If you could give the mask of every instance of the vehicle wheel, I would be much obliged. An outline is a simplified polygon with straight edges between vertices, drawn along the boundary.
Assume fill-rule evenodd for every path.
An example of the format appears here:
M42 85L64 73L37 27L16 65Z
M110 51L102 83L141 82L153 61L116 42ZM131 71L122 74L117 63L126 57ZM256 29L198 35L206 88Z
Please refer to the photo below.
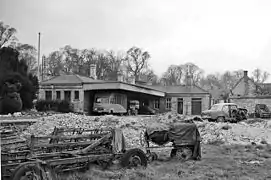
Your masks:
M110 110L110 114L113 115L114 114L113 110Z
M128 167L128 168L141 166L146 167L147 165L147 161L148 161L147 157L144 152L140 149L136 148L128 150L123 154L123 155L120 162L122 167Z
M50 168L46 167L41 167L38 163L34 162L28 162L20 164L15 170L14 169L12 180L32 179L39 180L57 180L56 175Z
M148 157L148 161L153 161L158 159L158 155L154 152L151 152Z
M193 154L191 149L187 147L182 147L180 148L172 149L171 154L170 153L171 158L175 158L181 161L186 161L190 159L191 159Z
M131 116L131 110L128 110L128 116Z
M218 117L217 120L217 122L225 122L225 118L223 117Z

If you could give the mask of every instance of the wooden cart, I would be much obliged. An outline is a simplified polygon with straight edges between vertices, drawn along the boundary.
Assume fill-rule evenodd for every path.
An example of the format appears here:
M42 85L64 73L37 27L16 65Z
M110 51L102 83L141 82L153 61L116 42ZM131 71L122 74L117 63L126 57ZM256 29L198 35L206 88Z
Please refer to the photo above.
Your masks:
M8 146L5 149L6 143L2 144L1 161L2 175L2 179L20 180L23 176L29 179L45 179L52 180L57 179L57 176L68 171L75 171L88 169L90 163L97 163L105 168L113 163L113 161L118 159L120 163L123 167L140 166L147 166L147 158L144 152L138 148L126 150L125 145L125 141L121 129L79 129L73 128L71 129L55 128L52 134L48 136L32 136L21 146L12 147Z

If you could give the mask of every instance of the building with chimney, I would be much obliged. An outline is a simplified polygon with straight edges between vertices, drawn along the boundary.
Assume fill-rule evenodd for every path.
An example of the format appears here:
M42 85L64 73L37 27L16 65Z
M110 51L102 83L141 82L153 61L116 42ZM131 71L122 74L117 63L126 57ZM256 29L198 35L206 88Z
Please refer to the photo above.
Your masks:
M210 106L210 93L193 84L193 78L188 73L186 79L186 84L177 86L154 86L150 84L136 81L133 76L126 78L122 71L118 72L117 77L115 81L110 81L98 80L96 74L96 65L90 65L89 77L82 76L75 74L63 74L44 81L40 83L39 99L52 100L66 100L71 102L74 107L74 111L79 112L92 113L94 103L95 103L98 96L105 96L110 97L109 103L114 103L121 104L126 110L129 106L129 101L134 100L138 100L140 104L140 107L147 106L160 113L170 111L176 112L180 114L191 115L200 115L202 110L207 110Z
M236 103L239 106L247 109L250 114L254 113L256 104L266 104L271 110L271 96L269 95L261 95L263 94L259 93L263 91L261 84L258 84L253 81L248 75L248 71L244 71L244 76L238 80L238 81L232 89L229 98L230 102Z

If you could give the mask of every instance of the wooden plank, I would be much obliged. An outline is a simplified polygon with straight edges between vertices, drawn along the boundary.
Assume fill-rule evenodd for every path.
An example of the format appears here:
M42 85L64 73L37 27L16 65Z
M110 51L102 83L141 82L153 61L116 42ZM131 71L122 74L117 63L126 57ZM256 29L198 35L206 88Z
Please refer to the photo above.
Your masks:
M61 159L55 159L45 161L51 166L59 165L70 164L86 162L92 162L98 160L104 160L112 158L114 156L111 154L105 154L101 155L95 155L81 156L69 158Z
M58 135L60 136L56 135L40 136L34 136L33 139L34 140L36 141L46 139L50 139L65 140L72 139L87 138L94 138L101 137L109 133L101 133L99 134L92 134L76 135L72 135L68 136Z
M58 147L66 147L77 146L84 145L93 144L91 143L95 142L95 140L91 141L77 142L58 143L54 144L34 144L33 143L32 148L43 148Z
M26 123L24 124L29 123L35 123L39 120L33 119L12 119L10 120L1 120L0 123L2 127L4 123L5 124L15 124Z

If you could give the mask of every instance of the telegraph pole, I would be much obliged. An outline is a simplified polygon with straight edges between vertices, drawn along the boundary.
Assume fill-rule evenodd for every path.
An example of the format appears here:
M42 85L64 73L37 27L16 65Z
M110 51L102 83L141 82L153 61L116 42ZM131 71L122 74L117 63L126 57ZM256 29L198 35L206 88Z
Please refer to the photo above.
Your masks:
M39 81L40 79L40 34L41 34L39 31L38 36L38 70L37 74Z

